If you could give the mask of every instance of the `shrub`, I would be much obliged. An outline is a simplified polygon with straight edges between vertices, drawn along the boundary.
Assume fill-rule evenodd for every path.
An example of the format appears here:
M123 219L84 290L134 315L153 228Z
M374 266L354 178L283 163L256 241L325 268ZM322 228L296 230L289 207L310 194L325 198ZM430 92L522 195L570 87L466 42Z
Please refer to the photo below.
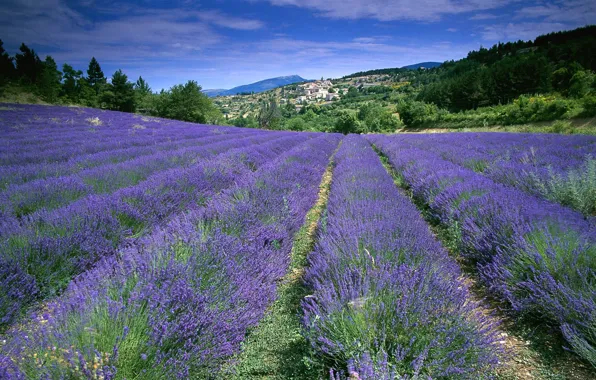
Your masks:
M354 133L359 130L359 124L355 117L350 113L346 111L340 112L334 125L334 132L343 133L343 134Z
M438 108L435 104L430 104L420 101L404 102L406 101L398 103L397 110L400 115L402 121L409 127L418 126L426 122L431 121L435 118L438 112Z
M544 180L537 177L533 177L533 186L539 190L545 198L573 208L580 211L585 215L596 215L596 158L588 157L583 166L575 170L571 170L565 174L561 174L551 170L549 172L549 177Z
M300 117L295 117L288 120L285 125L285 129L293 131L303 131L308 129L308 127L305 121Z
M574 132L574 129L572 125L569 121L557 120L551 125L547 131L553 133L557 133L561 134L565 133L569 134Z
M578 70L572 77L570 83L569 91L569 95L576 98L580 98L585 96L589 94L592 89L594 81L595 76L592 72L584 70Z
M584 110L583 115L588 117L595 116L596 114L596 95L591 95L593 96L588 96L584 97L582 101L582 105Z

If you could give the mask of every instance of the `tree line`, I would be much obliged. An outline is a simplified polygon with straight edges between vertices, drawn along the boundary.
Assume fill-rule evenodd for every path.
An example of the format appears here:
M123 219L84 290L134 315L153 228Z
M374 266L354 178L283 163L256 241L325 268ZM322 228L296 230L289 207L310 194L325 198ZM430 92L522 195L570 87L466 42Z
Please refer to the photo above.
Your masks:
M191 80L184 84L176 85L167 90L153 92L147 81L140 76L135 82L131 82L126 74L120 69L113 73L109 81L97 60L92 56L85 74L65 62L60 71L54 59L49 55L42 61L34 50L22 43L17 54L13 58L5 50L0 39L0 93L9 86L16 87L18 91L28 91L37 95L46 102L56 104L71 104L127 112L139 112L155 116L201 123L217 123L222 121L222 114L213 104L209 98L201 92L201 88L196 81Z
M553 33L537 37L534 41L521 41L495 44L491 49L483 48L470 52L466 58L459 61L445 62L439 70L433 71L429 83L421 89L417 99L451 111L460 111L474 109L479 107L510 103L520 95L535 94L545 94L555 92L565 97L581 98L593 90L594 82L593 73L596 69L596 56L593 51L596 44L596 26L589 26L569 31Z

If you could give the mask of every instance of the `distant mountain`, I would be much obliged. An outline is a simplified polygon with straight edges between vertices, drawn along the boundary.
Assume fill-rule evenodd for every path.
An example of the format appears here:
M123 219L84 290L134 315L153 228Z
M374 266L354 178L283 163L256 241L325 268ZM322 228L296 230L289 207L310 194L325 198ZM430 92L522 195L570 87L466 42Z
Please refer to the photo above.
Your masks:
M297 75L290 75L267 79L250 84L239 86L228 90L222 89L209 89L203 90L203 93L210 97L232 95L243 93L257 93L262 92L286 85L309 81Z
M443 63L439 62L421 62L423 63L419 63L401 67L403 69L409 69L416 70L422 67L428 69L440 66Z
M210 97L218 96L221 93L228 91L229 90L223 89L206 89L201 91L203 92L203 93Z

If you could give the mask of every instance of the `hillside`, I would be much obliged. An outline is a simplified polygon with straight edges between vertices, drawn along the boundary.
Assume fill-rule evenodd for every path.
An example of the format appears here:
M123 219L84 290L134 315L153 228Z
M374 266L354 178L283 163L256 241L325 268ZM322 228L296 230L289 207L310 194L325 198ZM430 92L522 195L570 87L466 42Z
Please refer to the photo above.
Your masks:
M240 94L260 93L269 90L286 85L309 81L297 75L291 75L289 76L284 76L271 78L245 85L238 86L228 90L222 89L207 89L202 92L211 97L220 96L224 96Z
M297 130L357 132L362 133L434 129L456 130L501 127L521 125L523 130L565 133L594 133L593 118L596 114L596 60L593 52L596 45L596 25L540 36L533 40L497 44L489 48L480 48L457 61L449 61L427 69L389 68L359 72L341 78L298 85L290 85L253 95L219 97L213 102L233 125L257 127L264 110L274 102L277 110L267 112L276 119L275 128ZM425 62L408 67L427 67L434 62Z

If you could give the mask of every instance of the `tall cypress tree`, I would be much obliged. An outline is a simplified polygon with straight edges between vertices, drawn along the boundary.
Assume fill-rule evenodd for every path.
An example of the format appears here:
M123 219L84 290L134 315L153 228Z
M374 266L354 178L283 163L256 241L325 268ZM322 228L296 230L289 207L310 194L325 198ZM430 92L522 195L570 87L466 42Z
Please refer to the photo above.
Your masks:
M95 57L92 57L88 67L87 74L88 75L87 80L91 87L95 90L96 94L99 94L102 86L106 83L106 79L102 70L98 62Z

